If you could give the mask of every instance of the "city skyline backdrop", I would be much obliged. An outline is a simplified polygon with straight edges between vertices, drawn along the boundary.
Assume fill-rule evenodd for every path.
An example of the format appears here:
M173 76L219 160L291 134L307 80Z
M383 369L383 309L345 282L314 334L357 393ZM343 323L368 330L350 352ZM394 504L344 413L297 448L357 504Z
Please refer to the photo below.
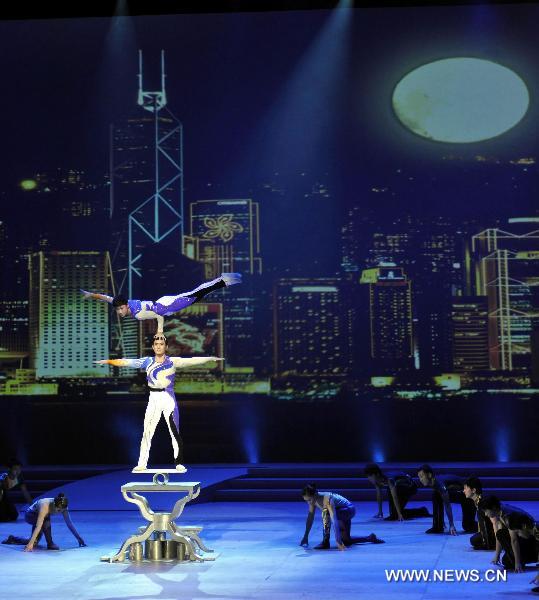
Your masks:
M20 99L4 124L6 144L12 149L3 164L2 257L2 344L6 390L40 390L59 378L100 377L92 361L108 355L134 356L148 350L148 332L133 321L118 322L103 306L86 304L74 293L80 287L150 299L188 289L229 269L242 272L246 284L213 295L207 301L223 307L210 326L189 324L188 312L166 323L170 329L221 340L228 373L240 390L299 390L320 388L317 379L331 381L335 391L353 380L369 386L409 386L422 373L422 384L451 390L489 379L488 371L504 373L504 385L522 386L536 381L537 286L537 148L531 126L537 114L531 65L535 41L529 23L537 6L403 8L414 17L411 31L400 31L400 9L381 9L223 15L193 15L100 19L1 23L10 52L3 57L3 72ZM411 68L452 53L480 56L513 67L526 82L532 101L522 121L501 136L464 146L423 140L405 129L391 110L391 91ZM402 45L398 60L379 39L380 31ZM436 31L443 17L445 33L435 50ZM200 386L215 389L213 374ZM505 26L518 23L518 39ZM422 58L415 33L422 34ZM274 39L286 40L275 53ZM44 44L46 53L28 52ZM32 145L24 141L31 130Z

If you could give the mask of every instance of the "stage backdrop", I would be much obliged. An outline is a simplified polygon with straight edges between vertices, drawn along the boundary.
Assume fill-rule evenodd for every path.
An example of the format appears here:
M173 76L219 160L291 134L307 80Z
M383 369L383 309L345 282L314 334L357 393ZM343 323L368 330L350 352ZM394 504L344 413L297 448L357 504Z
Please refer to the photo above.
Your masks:
M188 462L418 460L529 460L535 457L539 392L539 119L538 5L353 9L219 14L14 21L0 23L1 127L3 151L0 172L0 462L15 454L28 463L126 463L137 458L146 398L144 373L95 365L100 358L150 356L154 323L118 318L108 304L82 298L81 289L138 299L153 299L186 291L225 272L241 272L244 284L218 291L165 322L170 356L224 355L224 366L178 371L176 386ZM168 433L162 423L156 434L153 461L170 461Z

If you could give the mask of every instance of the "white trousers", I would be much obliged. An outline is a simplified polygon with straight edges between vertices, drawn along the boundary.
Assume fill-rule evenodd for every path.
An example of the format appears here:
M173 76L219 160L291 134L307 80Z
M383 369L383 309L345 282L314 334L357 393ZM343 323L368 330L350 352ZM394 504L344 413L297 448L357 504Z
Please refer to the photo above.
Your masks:
M148 462L151 444L154 433L161 416L164 416L171 437L174 456L175 460L178 457L179 449L178 441L173 431L172 424L176 430L173 419L174 412L176 405L174 398L165 391L150 391L148 404L146 409L144 421L144 429L141 441L138 467L146 468Z

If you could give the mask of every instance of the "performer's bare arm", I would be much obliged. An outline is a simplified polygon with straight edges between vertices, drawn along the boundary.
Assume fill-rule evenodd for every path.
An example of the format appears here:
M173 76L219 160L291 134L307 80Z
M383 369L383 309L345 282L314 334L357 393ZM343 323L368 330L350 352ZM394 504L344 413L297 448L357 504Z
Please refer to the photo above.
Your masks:
M24 550L27 551L32 551L35 544L36 540L40 533L42 529L45 518L49 512L49 505L47 501L40 501L40 507L36 524L34 531Z
M520 547L518 539L518 530L509 529L510 539L514 555L515 567L513 572L518 573L525 572L522 564L521 559Z
M491 562L493 564L500 564L500 556L502 551L502 547L500 541L496 535L496 543L495 554ZM503 528L500 519L497 517L490 517L491 522L493 526L495 536L498 531Z
M456 529L454 523L452 508L450 500L449 493L445 489L441 494L446 513L448 518L449 524L449 531L451 535L457 535Z
M86 546L85 542L79 534L74 525L72 521L68 510L66 508L63 513L64 520L67 526L78 542L80 547Z
M393 481L390 479L388 483L389 490L393 499L397 515L399 521L404 521L404 519L401 508L399 499L397 493L397 489Z
M163 334L164 326L164 317L160 315L158 315L156 316L157 324L157 333L155 334Z
M309 502L309 508L308 513L306 521L305 532L303 537L300 543L301 546L308 546L308 537L312 527L314 521L315 511L315 506L314 502Z
M96 293L87 291L81 289L80 291L82 292L85 299L94 299L105 302L112 303L113 299L113 297L103 294Z
M376 492L376 499L378 507L378 513L373 517L378 518L382 518L383 516L383 507L382 492L380 486L381 485L375 484Z

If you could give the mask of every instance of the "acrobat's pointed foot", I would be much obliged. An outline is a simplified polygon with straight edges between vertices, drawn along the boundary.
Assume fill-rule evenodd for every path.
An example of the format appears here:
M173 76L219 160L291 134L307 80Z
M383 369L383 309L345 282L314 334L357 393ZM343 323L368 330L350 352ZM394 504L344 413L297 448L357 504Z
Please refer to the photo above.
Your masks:
M187 468L183 465L181 464L177 464L175 467L176 471L180 473L184 473L187 472Z
M237 284L240 284L242 281L242 275L239 273L223 273L222 272L221 277L227 287Z

